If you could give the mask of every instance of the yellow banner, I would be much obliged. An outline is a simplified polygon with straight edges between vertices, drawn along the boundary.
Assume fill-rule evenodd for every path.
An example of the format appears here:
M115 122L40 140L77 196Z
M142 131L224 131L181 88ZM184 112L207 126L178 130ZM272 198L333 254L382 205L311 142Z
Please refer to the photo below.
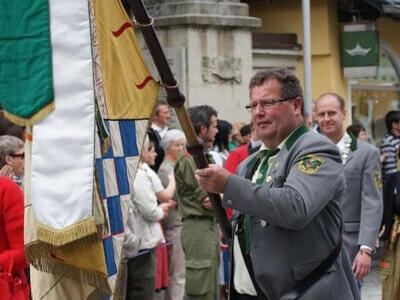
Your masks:
M100 65L102 76L105 95L105 102L108 119L146 119L150 117L155 105L158 92L158 84L154 81L145 64L139 49L133 28L133 24L119 0L109 0L105 1L94 1L96 28L100 58Z

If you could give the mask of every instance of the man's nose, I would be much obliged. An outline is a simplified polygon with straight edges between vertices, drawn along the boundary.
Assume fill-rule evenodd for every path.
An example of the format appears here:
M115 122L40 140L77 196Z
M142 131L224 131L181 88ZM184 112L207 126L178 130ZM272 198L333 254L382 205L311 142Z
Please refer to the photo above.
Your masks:
M329 121L330 119L329 115L328 114L324 114L323 119L323 121Z
M261 115L265 114L265 109L262 108L261 105L257 105L254 112L256 115L263 114Z

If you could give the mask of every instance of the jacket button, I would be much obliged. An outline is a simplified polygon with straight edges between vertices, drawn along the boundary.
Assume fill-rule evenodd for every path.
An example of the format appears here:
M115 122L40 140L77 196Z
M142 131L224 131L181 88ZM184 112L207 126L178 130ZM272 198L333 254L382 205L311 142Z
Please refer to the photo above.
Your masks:
M260 224L262 227L266 227L267 226L267 222L264 220L260 220Z

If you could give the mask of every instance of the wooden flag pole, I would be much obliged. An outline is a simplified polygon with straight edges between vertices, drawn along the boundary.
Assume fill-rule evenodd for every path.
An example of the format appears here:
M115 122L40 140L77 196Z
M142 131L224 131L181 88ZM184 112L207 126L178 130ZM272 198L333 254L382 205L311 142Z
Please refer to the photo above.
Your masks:
M180 123L188 141L188 150L193 157L198 169L207 168L208 164L204 151L204 146L199 141L196 134L186 109L184 105L185 101L185 97L178 88L178 84L173 75L155 31L153 25L154 20L148 14L142 0L130 0L129 3L132 8L135 23L141 30L144 38L161 78L162 84L166 90L168 104L174 108ZM213 206L222 232L228 242L231 235L231 228L224 209L221 203L221 197L217 194L207 193Z

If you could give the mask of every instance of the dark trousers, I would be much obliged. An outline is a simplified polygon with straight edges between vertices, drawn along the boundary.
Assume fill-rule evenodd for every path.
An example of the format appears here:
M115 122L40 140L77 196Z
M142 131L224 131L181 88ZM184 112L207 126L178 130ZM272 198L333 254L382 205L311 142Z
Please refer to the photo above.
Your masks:
M139 255L133 258L128 260L128 276L127 281L126 300L153 299L155 291L155 283L156 261L156 257L155 248L147 253Z
M258 300L258 297L256 296L247 295L243 294L235 293L233 294L231 299L234 300Z

